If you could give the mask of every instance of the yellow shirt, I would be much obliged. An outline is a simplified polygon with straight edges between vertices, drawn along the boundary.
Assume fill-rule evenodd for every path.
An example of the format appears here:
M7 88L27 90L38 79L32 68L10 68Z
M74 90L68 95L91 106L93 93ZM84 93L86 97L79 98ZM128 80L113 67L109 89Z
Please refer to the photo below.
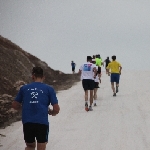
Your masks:
M120 66L121 68L121 64L120 63L116 61L113 61L109 63L107 67L107 69L111 69L111 73L119 73L120 68L119 70Z

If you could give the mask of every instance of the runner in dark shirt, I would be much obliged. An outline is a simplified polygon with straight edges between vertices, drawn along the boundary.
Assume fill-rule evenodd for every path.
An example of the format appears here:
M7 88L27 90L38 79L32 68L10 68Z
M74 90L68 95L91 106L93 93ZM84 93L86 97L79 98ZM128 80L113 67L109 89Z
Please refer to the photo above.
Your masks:
M73 75L75 72L75 67L76 65L74 61L71 61L72 71Z
M111 61L110 62L109 57L107 57L107 59L102 63L104 64L105 62L105 70L107 67L108 65ZM107 70L106 69L106 74L107 74ZM109 75L109 74L108 73L108 75Z

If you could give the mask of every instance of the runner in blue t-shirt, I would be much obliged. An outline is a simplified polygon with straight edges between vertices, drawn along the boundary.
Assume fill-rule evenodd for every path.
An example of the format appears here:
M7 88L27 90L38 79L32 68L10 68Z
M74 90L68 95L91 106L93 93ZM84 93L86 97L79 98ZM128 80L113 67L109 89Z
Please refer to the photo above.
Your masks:
M75 69L76 65L74 61L71 61L72 71L73 75L75 73Z
M34 67L32 71L32 78L34 82L31 83L23 86L18 93L12 105L13 108L19 110L22 108L22 119L24 135L24 139L27 145L26 150L33 148L34 150L36 146L35 139L36 137L37 143L37 149L44 150L46 149L46 144L48 141L49 124L48 119L48 114L54 116L59 113L59 107L57 98L54 89L48 85L42 83L44 78L43 73L43 69L39 67ZM52 111L49 107L50 103L53 107Z

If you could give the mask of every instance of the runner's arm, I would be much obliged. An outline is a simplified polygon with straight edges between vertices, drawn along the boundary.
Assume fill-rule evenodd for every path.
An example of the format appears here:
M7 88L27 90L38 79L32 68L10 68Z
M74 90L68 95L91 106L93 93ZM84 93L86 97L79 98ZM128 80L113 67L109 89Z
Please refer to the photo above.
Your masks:
M12 108L14 108L14 109L19 111L22 110L22 106L23 92L23 87L21 87L16 97L12 103Z
M50 107L48 107L48 114L54 116L58 114L60 109L59 104L58 106L58 101L55 90L52 88L50 88L49 91L49 101L50 99L49 104L51 104L53 108L54 109L50 109Z
M12 108L14 108L14 109L19 111L20 110L22 109L21 103L18 102L14 100L12 103Z
M95 66L93 69L94 75L94 79L96 76L97 70Z
M121 76L121 72L122 68L123 67L119 66L119 72Z
M81 74L81 72L82 72L79 68L78 74L82 75Z

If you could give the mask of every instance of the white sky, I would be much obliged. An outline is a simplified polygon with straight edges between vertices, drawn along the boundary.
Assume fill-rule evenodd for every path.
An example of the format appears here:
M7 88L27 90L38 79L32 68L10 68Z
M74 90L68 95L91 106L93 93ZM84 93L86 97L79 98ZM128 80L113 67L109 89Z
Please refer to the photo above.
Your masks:
M116 55L118 60L126 70L131 70L135 69L142 70L149 69L149 65L150 61L149 57L150 51L150 0L0 0L0 34L18 45L26 51L36 56L47 63L52 69L60 70L67 73L71 72L71 68L70 63L73 59L77 65L77 70L86 59L86 56L100 53L103 59L104 59L108 56Z

